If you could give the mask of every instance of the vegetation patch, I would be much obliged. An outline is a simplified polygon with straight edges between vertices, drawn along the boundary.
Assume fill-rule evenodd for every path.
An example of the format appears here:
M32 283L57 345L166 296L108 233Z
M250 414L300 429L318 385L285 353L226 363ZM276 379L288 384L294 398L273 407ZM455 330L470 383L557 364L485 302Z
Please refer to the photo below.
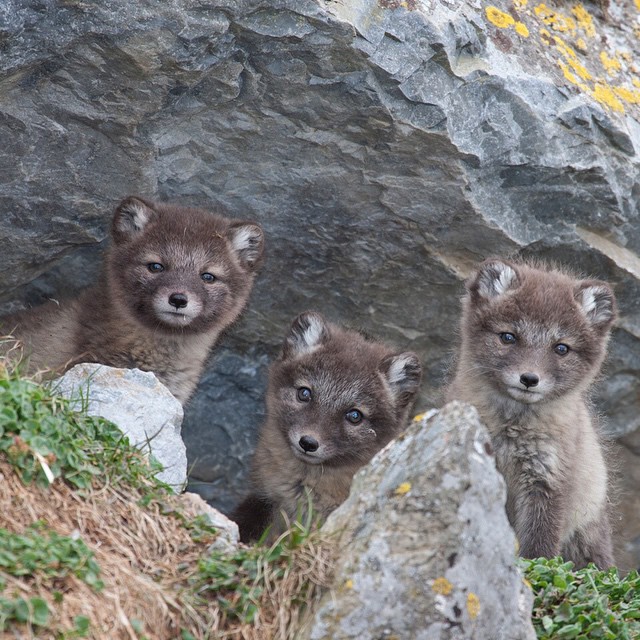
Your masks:
M316 534L310 534L306 527L297 523L272 546L241 547L229 555L211 548L219 535L208 519L154 477L158 467L130 444L117 428L105 420L72 411L67 401L55 396L49 389L10 373L0 364L0 606L0 631L11 637L59 640L68 638L188 640L226 637L254 639L294 638L308 604L316 598L328 572L327 554Z
M533 610L533 623L539 640L564 640L568 639L589 640L593 639L616 640L632 640L640 637L640 576L636 570L621 578L616 567L602 572L592 564L586 568L574 571L572 562L564 562L561 558L547 559L541 558L534 560L521 560L521 565L535 595Z
M7 375L0 377L0 448L26 484L32 482L45 487L59 477L78 490L93 488L97 485L134 486L148 493L163 487L154 476L159 467L145 458L139 451L129 445L128 440L116 426L103 419L72 411L67 401L31 381Z

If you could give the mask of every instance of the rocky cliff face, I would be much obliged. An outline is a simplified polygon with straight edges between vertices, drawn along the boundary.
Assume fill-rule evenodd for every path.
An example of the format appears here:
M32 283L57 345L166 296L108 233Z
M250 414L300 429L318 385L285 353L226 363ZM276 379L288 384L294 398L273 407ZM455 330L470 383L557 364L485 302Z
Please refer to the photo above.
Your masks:
M520 0L500 0L493 6L473 0L360 0L337 2L314 0L216 0L68 2L49 0L10 0L0 7L0 166L3 172L0 297L7 309L75 291L94 279L113 207L122 196L133 193L205 206L212 201L226 206L232 215L257 219L267 231L268 259L246 314L217 353L187 413L184 432L192 464L192 487L226 509L238 498L261 417L266 364L277 351L285 325L299 312L315 307L336 321L358 326L424 356L426 374L421 406L436 404L455 343L461 283L473 264L489 255L521 254L553 259L615 283L622 312L597 400L611 434L637 433L640 360L640 235L638 228L639 82L635 65L637 10L631 2L609 4L607 21L600 20L600 4L551 6ZM640 522L622 536L627 562L640 564ZM639 463L632 435L621 441L630 466Z

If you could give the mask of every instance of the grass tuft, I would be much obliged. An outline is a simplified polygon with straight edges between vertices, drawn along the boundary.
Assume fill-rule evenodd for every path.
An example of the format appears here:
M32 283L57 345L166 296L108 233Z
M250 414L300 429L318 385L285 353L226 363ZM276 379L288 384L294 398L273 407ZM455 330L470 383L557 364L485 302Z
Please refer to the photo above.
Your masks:
M130 446L128 439L116 426L106 420L73 411L65 399L51 394L49 390L31 381L4 374L0 379L0 451L4 452L25 483L34 482L40 486L47 486L60 477L72 487L83 490L94 488L96 484L127 485L141 488L146 495L163 486L154 476L160 468L157 463L149 462L141 452Z

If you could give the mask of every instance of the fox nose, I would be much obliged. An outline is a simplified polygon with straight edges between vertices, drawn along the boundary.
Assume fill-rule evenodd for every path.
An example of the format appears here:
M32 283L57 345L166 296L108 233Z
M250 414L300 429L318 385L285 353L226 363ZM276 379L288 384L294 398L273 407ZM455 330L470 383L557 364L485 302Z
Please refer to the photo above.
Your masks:
M528 388L537 386L539 382L539 378L536 374L527 372L520 375L520 381L528 390Z
M178 309L186 307L188 303L188 299L186 295L181 293L173 293L169 296L168 303Z
M299 443L300 447L306 452L315 452L319 448L319 444L316 439L310 436L305 435L300 438Z

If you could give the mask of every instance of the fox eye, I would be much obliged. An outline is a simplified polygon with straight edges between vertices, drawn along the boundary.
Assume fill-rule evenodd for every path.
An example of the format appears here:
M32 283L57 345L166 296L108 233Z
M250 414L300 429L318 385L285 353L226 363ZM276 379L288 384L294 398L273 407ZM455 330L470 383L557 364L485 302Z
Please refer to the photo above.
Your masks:
M204 282L209 283L213 283L216 279L216 278L213 274L206 272L201 274L201 278Z
M150 272L154 273L158 273L164 271L164 267L161 263L153 262L148 264L147 263L147 267Z
M503 344L507 344L508 345L513 344L516 342L516 338L514 334L506 332L504 332L499 334L500 339Z
M300 387L297 391L297 397L299 401L304 402L309 402L312 398L312 394L310 389L306 387Z
M566 344L560 343L554 346L554 352L557 354L562 356L567 355L570 349L569 348Z
M346 413L346 419L352 424L356 425L362 422L363 418L363 414L357 409L352 409Z

